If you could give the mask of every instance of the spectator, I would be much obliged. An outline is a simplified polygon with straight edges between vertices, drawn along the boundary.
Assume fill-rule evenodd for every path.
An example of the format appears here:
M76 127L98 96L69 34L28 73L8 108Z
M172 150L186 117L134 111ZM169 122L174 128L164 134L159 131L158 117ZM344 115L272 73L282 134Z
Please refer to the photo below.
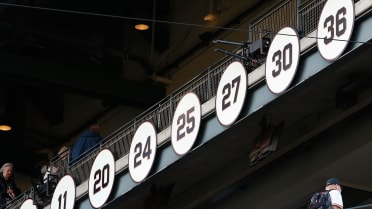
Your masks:
M50 165L46 165L41 168L41 173L44 175L41 184L37 185L34 185L34 188L38 195L40 199L40 204L45 204L43 203L48 202L48 197L49 199L52 195L57 184L59 179L64 176L67 172L68 166L68 160L69 148L65 146L64 146L60 148L60 149L57 156L51 161Z
M48 166L44 175L43 181L46 182L47 179L49 174L52 174L58 176L58 178L60 178L64 176L67 173L68 165L69 148L65 146L62 146L58 152L58 155L54 158L53 158L50 166Z
M307 207L309 209L318 209L322 208L327 209L343 209L343 202L341 193L342 189L340 182L337 178L329 178L326 182L325 190L317 192L313 194L309 203Z
M82 134L75 144L72 150L71 161L73 163L93 149L96 148L103 139L100 134L100 127L98 124L94 124L86 131L82 133Z
M330 190L329 194L330 194L332 206L333 206L333 209L342 209L343 207L343 201L341 193L342 189L340 182L337 178L331 178L327 180L325 190Z
M14 179L13 169L14 167L12 163L6 163L0 168L0 172L3 174L0 177L0 207L1 209L5 208L7 203L11 202L13 200L19 195L22 194L20 190L17 186Z

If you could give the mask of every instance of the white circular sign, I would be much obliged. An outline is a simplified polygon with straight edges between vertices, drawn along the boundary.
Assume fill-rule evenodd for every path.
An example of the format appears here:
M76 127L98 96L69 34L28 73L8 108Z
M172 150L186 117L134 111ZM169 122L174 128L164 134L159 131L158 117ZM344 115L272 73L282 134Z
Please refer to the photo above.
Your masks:
M328 0L324 6L322 10L318 24L317 33L317 43L318 49L321 55L325 60L334 61L342 54L348 43L352 34L353 29L354 25L355 13L354 8L354 4L352 0Z
M38 206L34 205L33 201L34 203L33 199L31 199L29 198L25 200L22 204L20 208L21 209L37 209L37 207Z
M239 115L242 109L245 99L247 88L247 74L243 65L239 62L235 61L230 64L225 70L223 74L220 79L216 95L216 99L215 104L217 117L220 123L225 126L228 126L235 122Z
M295 75L298 66L300 55L299 37L297 33L293 28L289 27L283 27L275 36L270 46L267 57L265 65L265 75L266 83L270 91L275 94L279 94L286 90L291 83Z
M178 155L182 155L186 153L190 150L194 143L197 137L199 131L201 120L201 106L200 101L197 95L191 92L185 94L179 102L173 116L171 134L171 138L172 146L174 150Z
M73 209L74 207L75 200L76 196L76 190L75 183L73 179L70 175L66 175L61 178L56 187L51 201L51 209L62 209L60 208L67 209Z
M91 169L89 179L88 187L89 197L91 205L95 208L100 208L107 200L112 190L114 182L115 176L115 162L114 157L111 151L107 149L103 149L96 157Z
M157 145L157 138L156 131L152 123L148 122L144 122L138 127L131 143L129 154L129 171L132 179L136 182L141 182L146 178L150 171L154 161L156 153Z

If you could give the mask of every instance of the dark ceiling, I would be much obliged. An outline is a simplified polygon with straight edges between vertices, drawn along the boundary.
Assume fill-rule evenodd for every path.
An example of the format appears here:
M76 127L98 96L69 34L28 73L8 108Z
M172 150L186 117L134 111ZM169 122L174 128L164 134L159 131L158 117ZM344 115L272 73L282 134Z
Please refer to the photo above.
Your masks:
M62 144L70 143L73 138L112 109L118 107L132 107L143 111L155 104L166 96L166 88L172 81L171 74L178 69L184 60L196 55L197 52L209 47L212 40L236 25L240 24L243 17L258 5L272 1L194 0L183 0L173 1L167 0L105 1L91 0L87 1L15 0L0 1L0 84L4 94L0 96L0 113L6 113L13 121L14 127L12 131L0 133L0 146L6 147L10 153L24 153L14 155L2 154L3 162L10 161L15 163L18 170L25 173L30 173L30 166L46 158L46 150L55 153ZM133 26L139 21L147 22L150 26L150 31L136 31ZM204 22L202 18L213 10L219 17L216 21ZM244 31L244 37L248 37L248 33ZM125 118L124 123L132 118Z

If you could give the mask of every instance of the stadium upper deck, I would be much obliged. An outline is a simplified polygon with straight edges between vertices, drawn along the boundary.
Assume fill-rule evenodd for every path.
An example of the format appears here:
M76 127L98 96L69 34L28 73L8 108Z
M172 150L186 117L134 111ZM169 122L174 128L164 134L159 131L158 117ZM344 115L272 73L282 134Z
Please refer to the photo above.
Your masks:
M232 71L225 70L238 59L228 56L144 113L105 139L105 143L85 158L69 167L70 172L62 182L66 184L72 183L71 187L58 186L52 200L51 208L61 208L53 203L64 196L67 208L90 208L94 207L116 208L241 208L242 204L249 204L254 208L303 208L310 194L323 186L323 180L336 174L344 183L345 206L352 206L371 200L372 185L361 180L370 177L371 171L366 164L372 150L368 131L372 125L369 120L371 97L370 80L371 34L372 20L371 15L372 1L361 0L349 7L340 3L334 10L340 16L330 14L321 20L327 22L330 16L335 17L338 33L353 23L350 36L345 49L327 60L327 49L323 55L319 46L319 29L307 32L303 29L304 37L298 36L298 61L294 53L286 53L286 46L291 45L294 52L296 41L291 42L292 35L278 42L273 38L268 55L273 58L254 69L248 69L245 65L242 74L237 74L241 68L237 67ZM284 87L268 82L267 66L276 67L277 50L284 55L293 55L292 59L278 59L285 64L294 64L287 69L294 74L279 83L288 82ZM178 127L178 138L183 132L197 134L196 138L186 138L194 142L188 150L177 152L173 140L173 128ZM193 92L200 101L200 122L194 114L198 114L197 108L184 105L179 116L176 111L188 92ZM234 84L236 76L248 88L241 93ZM279 12L283 5L298 8L295 1L287 1L275 10ZM305 22L292 22L293 27L307 25L306 19L294 18ZM187 126L173 124L174 114ZM228 103L235 109L225 115L223 110ZM236 97L230 96L221 87L236 91ZM275 23L274 11L262 20L271 19ZM266 133L270 135L269 141L262 140ZM296 17L300 17L302 10L295 10ZM266 201L255 201L265 194ZM355 19L346 16L355 11ZM24 199L11 207L20 207ZM270 53L273 46L279 47L274 53ZM319 1L307 1L308 6ZM274 32L280 32L283 27L279 26ZM271 128L278 131L270 132ZM156 148L151 146L156 142Z

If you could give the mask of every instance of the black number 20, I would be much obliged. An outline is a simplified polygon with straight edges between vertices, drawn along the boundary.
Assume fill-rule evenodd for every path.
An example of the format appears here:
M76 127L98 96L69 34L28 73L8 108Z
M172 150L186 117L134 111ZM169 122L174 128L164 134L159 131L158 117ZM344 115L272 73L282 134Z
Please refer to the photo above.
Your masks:
M109 164L105 164L107 165L103 166L102 170L100 169L97 170L94 175L95 180L94 185L94 191L93 193L95 194L101 190L101 188L104 189L109 183L109 168L110 168Z

